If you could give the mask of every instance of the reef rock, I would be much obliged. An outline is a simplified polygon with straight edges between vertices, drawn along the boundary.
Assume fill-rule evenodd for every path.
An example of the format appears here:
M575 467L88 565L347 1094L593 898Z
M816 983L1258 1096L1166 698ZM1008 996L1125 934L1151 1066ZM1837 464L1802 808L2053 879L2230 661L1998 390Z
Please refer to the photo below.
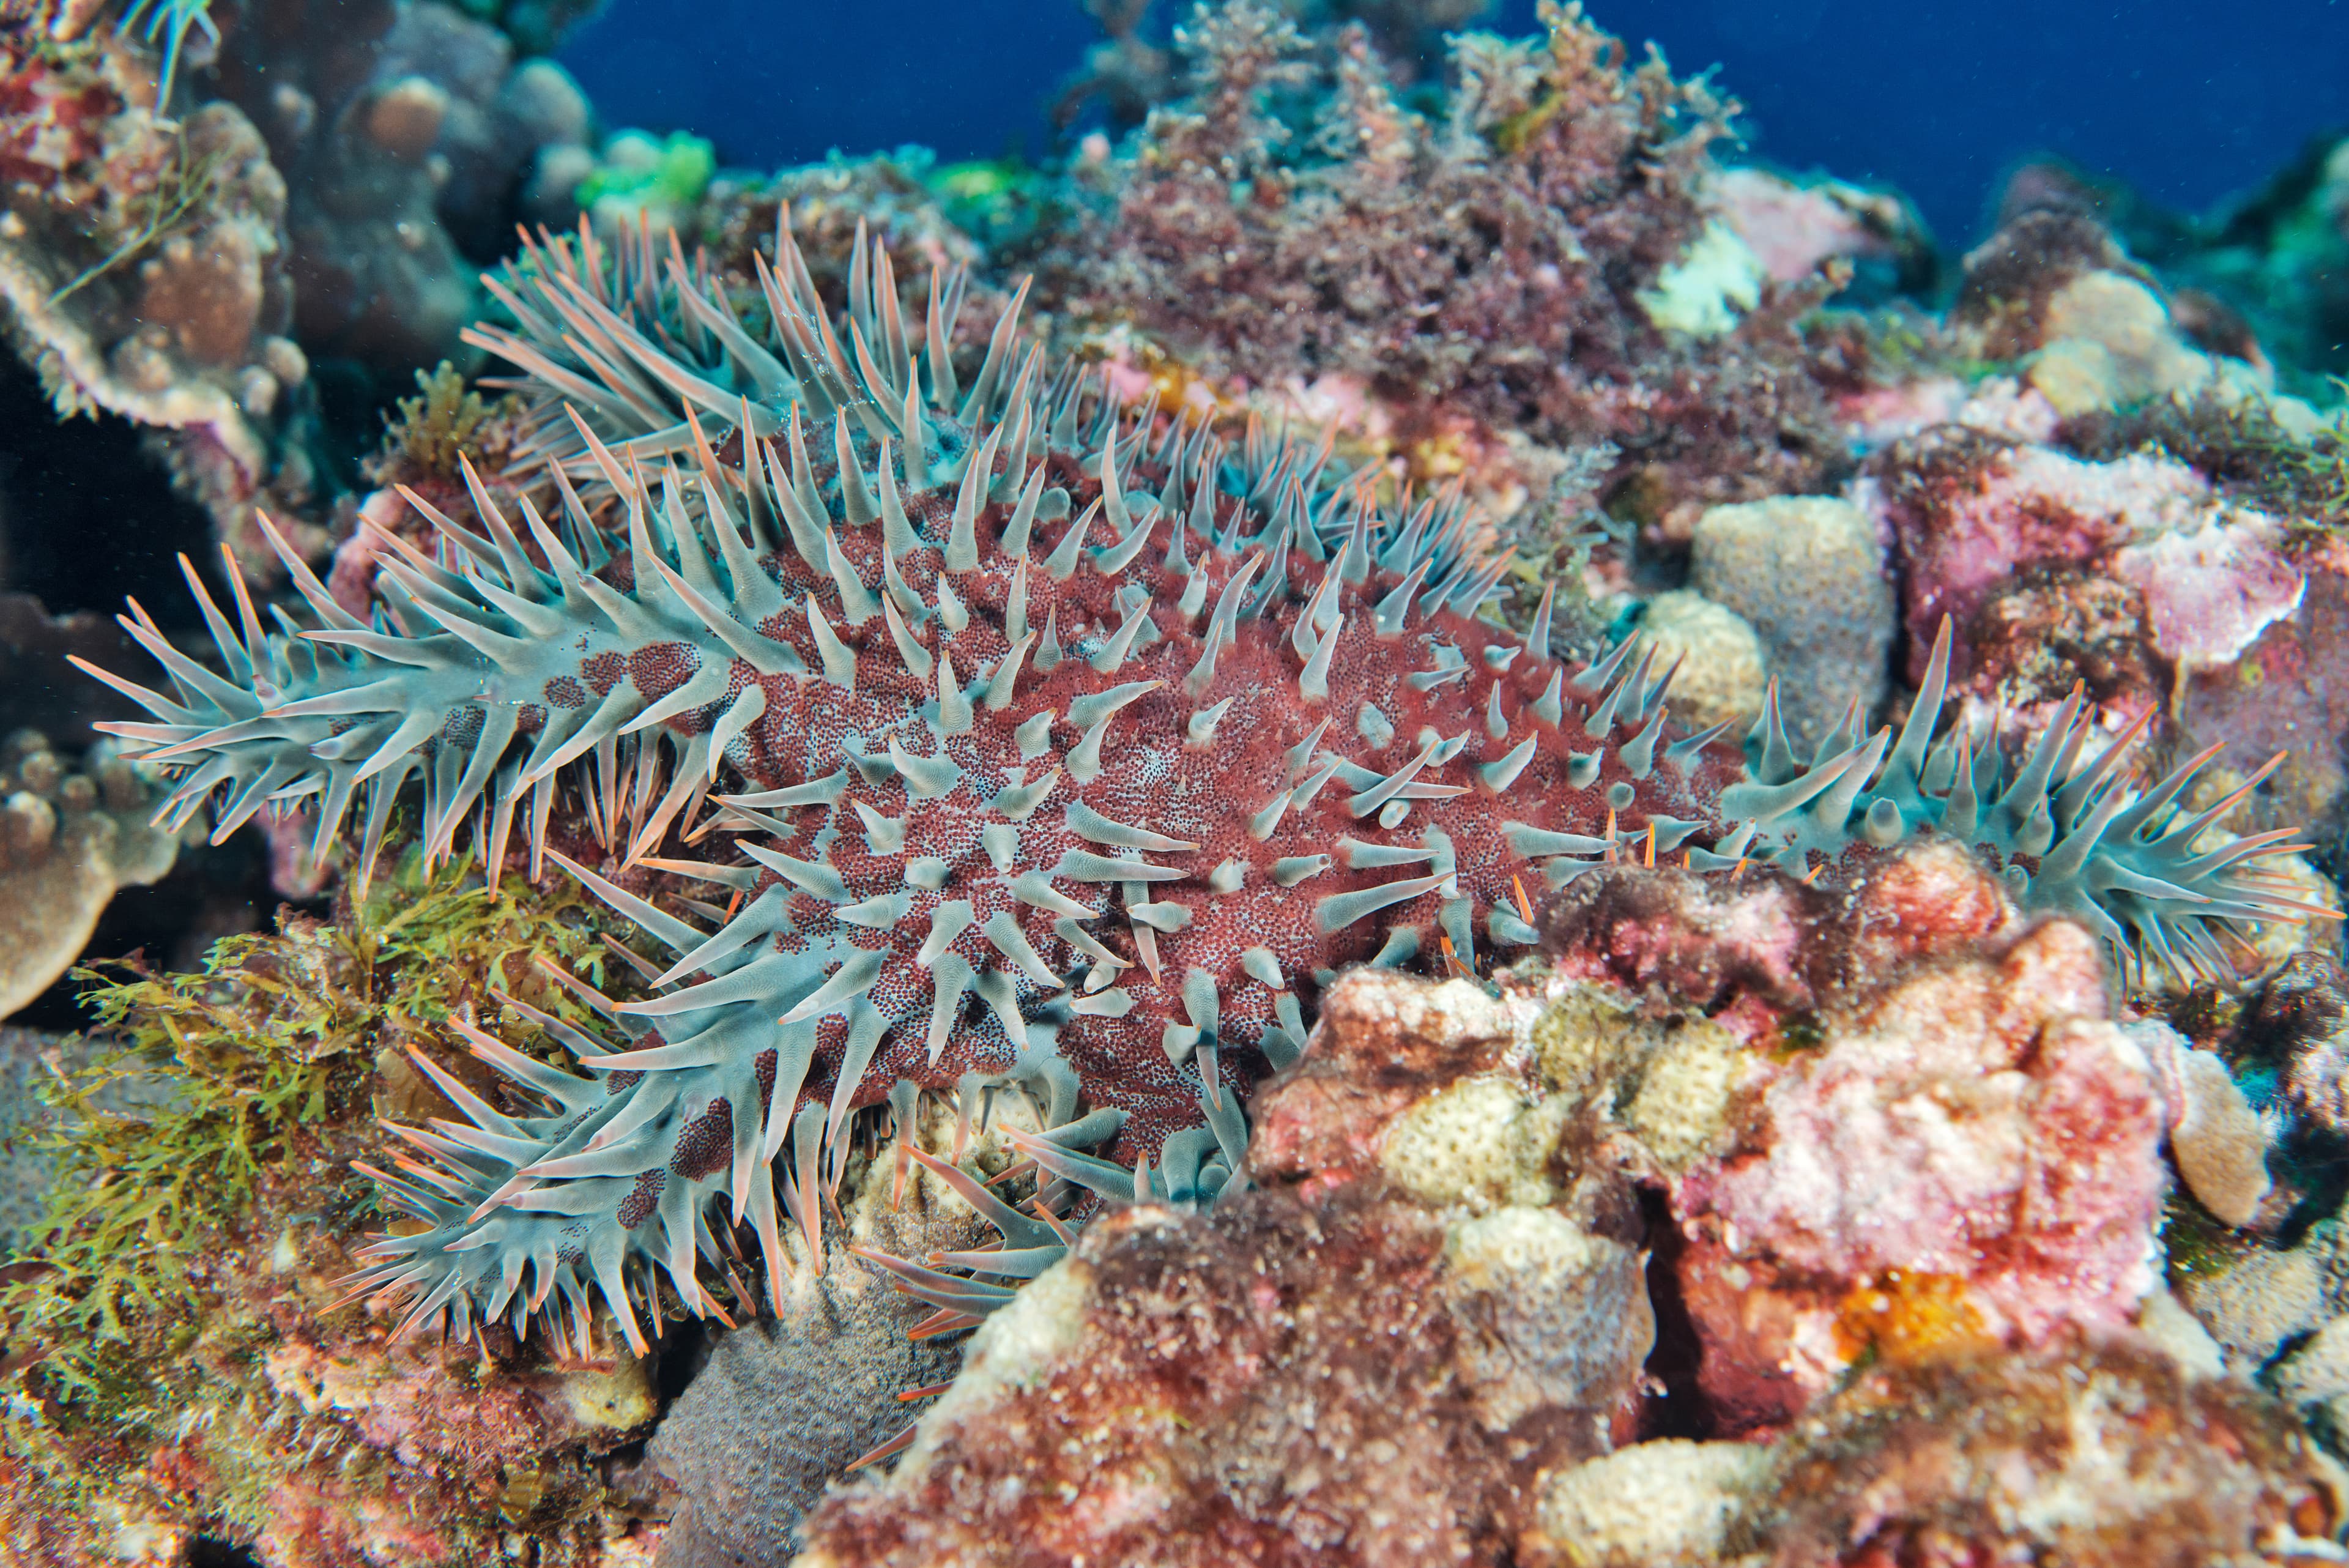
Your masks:
M1760 1548L1760 1561L1780 1564L2029 1562L2087 1568L2195 1568L2219 1563L2281 1564L2330 1560L2344 1510L2344 1477L2277 1401L2234 1382L2190 1378L2165 1355L2123 1342L2070 1336L2036 1353L1958 1355L1869 1370L1791 1430L1772 1456L1770 1485L1751 1502L1731 1538Z
M1567 944L1560 969L1640 988L1651 1007L1704 1013L1747 1044L1707 1153L1654 1159L1668 1176L1675 1235L1660 1245L1702 1355L1691 1385L1722 1434L1783 1423L1823 1394L1864 1349L1972 1343L2042 1344L2069 1324L2124 1324L2157 1281L2168 1108L2144 1049L2111 1018L2103 966L2085 933L2060 921L2017 930L1996 881L1949 846L1929 846L1897 858L1840 899L1820 901L1782 883L1742 890L1663 877L1594 878L1571 889L1549 919Z
M1921 674L1924 642L1945 615L1958 625L1960 682L1978 700L2033 726L2083 682L2110 733L2138 719L2162 718L2186 749L2220 742L2222 765L2246 776L2279 753L2283 761L2263 800L2268 820L2304 821L2331 810L2344 780L2330 737L2349 732L2349 673L2336 669L2349 611L2349 554L2337 540L2292 532L2291 519L2242 504L2184 462L2147 452L2093 462L2047 446L2016 445L1945 425L1891 446L1875 461L1878 481L1869 492L1900 557L1912 678Z
M2171 1303L2168 1336L2199 1370L2147 1339L2159 1291L2167 1128L2213 1116L2166 1099L2207 1075L2182 1043L2115 1022L2095 944L2068 922L2019 923L1994 880L1953 846L1926 845L1832 898L1773 877L1742 887L1628 867L1580 878L1547 916L1544 952L1481 985L1356 971L1331 988L1305 1057L1255 1096L1245 1190L1196 1215L1161 1205L1114 1210L978 1331L962 1377L920 1424L897 1471L842 1488L810 1515L806 1563L1050 1561L1523 1561L1590 1565L1886 1560L1818 1543L1960 1539L2106 1554L2148 1520L2203 1545L2327 1536L2339 1522L2333 1472L2279 1403L2209 1377L2214 1348ZM2117 1452L2170 1480L2124 1497L2098 1479ZM1884 1478L1888 1509L1864 1515L1847 1474ZM2052 1420L2069 1446L2016 1454L2012 1446ZM2085 1490L2076 1524L2046 1511ZM2333 1386L2311 1361L2308 1401ZM2184 1480L2215 1463L2207 1498Z

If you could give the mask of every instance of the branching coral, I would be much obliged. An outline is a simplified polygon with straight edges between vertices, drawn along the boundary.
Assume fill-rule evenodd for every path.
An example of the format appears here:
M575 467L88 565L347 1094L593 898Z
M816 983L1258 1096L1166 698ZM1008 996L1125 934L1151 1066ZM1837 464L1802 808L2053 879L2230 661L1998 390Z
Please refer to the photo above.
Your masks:
M319 628L265 632L240 591L235 624L202 598L226 674L199 667L140 618L124 623L172 674L170 697L112 678L155 716L121 731L185 774L172 812L226 790L222 824L315 794L323 847L363 796L359 886L403 782L422 775L424 852L444 857L471 819L494 879L521 813L533 873L551 858L678 955L639 1002L581 992L605 1027L556 1030L580 1070L542 1064L473 1026L460 1031L520 1096L503 1110L429 1065L466 1118L402 1134L425 1155L383 1182L420 1225L384 1239L362 1286L407 1299L409 1325L562 1313L580 1340L597 1290L633 1341L660 1273L690 1308L709 1307L697 1261L719 1255L719 1207L759 1234L779 1300L781 1216L811 1227L864 1107L952 1091L968 1116L1000 1091L1034 1099L1046 1137L1023 1146L1046 1173L1120 1198L1176 1188L1208 1196L1237 1159L1236 1093L1302 1046L1305 1005L1340 966L1413 961L1460 972L1536 940L1531 898L1624 853L1728 869L1767 831L1781 859L1862 849L1844 827L1889 737L1848 737L1797 777L1776 724L1764 725L1759 783L1711 732L1675 739L1654 665L1627 643L1589 669L1551 656L1547 596L1523 637L1476 616L1507 568L1457 497L1395 497L1327 468L1330 451L1133 409L1018 338L1016 297L968 378L950 352L959 275L936 275L919 324L905 319L887 254L860 244L836 322L815 291L785 219L760 273L763 342L671 243L542 242L519 288L496 286L516 325L475 333L525 372L518 465L557 510L559 532L525 496L517 526L471 473L480 534L411 496L443 535L440 559L395 542L373 625L348 613L286 552ZM2232 871L2270 844L2179 866L2190 888L2109 883L2164 906L2160 958L2200 956L2185 921L2287 915L2291 907ZM2127 802L2110 761L2080 770L2068 742L2024 767L2013 847L2024 852L2053 772L2068 781L2055 805L2083 857ZM1957 802L1908 785L1938 710L1928 702L1861 815L1875 836L1961 820ZM546 843L566 797L613 855L599 872ZM907 1276L966 1314L1002 1293L935 1272ZM742 858L659 856L677 825L688 847L726 831ZM1002 1216L1009 1254L1044 1247L1052 1220ZM660 897L653 874L702 880L730 902ZM1073 1151L1114 1135L1133 1170ZM2164 826L2173 787L2139 814L2147 836Z

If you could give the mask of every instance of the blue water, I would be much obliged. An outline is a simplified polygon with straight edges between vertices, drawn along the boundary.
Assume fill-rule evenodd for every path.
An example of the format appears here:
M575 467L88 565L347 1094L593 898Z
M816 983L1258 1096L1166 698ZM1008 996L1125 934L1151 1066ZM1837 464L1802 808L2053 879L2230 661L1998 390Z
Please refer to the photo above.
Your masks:
M2349 129L2349 5L2341 0L2158 0L2132 4L2003 0L1894 5L1884 0L1590 0L1595 19L1634 43L1653 37L1683 72L1718 63L1720 83L1747 105L1758 151L1785 164L1891 182L1914 197L1944 244L1977 238L2003 173L2016 160L2051 150L2178 209L2201 210L2271 172L2319 131ZM761 167L920 141L957 160L1047 145L1041 109L1097 34L1074 0L905 0L868 6L771 0L616 0L574 36L564 55L610 125L691 130L716 140L726 162ZM1490 24L1509 32L1531 30L1533 0L1506 0ZM1176 8L1160 0L1156 20L1162 28Z

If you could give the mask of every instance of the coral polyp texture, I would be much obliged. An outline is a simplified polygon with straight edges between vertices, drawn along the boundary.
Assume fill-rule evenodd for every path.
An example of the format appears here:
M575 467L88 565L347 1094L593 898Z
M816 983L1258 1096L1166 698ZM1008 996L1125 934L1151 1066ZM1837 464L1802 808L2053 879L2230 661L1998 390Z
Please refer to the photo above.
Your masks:
M764 318L739 314L675 241L543 238L496 288L514 322L472 334L519 368L526 412L512 515L470 472L478 532L411 496L440 533L437 556L388 535L372 620L342 608L289 548L285 564L320 624L264 632L240 585L233 619L202 598L225 669L198 666L140 618L125 622L173 677L171 697L119 681L155 718L118 729L183 774L172 811L224 794L220 829L315 794L321 849L357 808L363 885L403 784L421 777L424 853L443 857L470 822L495 877L520 819L533 876L554 859L677 955L638 1001L585 993L608 1024L595 1036L512 1002L575 1054L575 1071L538 1061L460 1020L452 1025L533 1107L502 1111L419 1054L464 1117L412 1129L384 1191L412 1220L379 1241L360 1287L406 1300L410 1326L556 1314L582 1344L597 1292L634 1343L658 1273L697 1311L719 1213L757 1231L780 1308L787 1219L817 1241L823 1191L842 1179L857 1111L951 1093L972 1116L997 1093L1025 1095L1045 1133L1021 1144L1047 1173L1117 1195L1206 1196L1239 1161L1238 1095L1304 1047L1307 1008L1334 971L1363 962L1472 973L1537 942L1534 901L1619 857L1728 871L1764 853L1808 874L1916 832L1986 841L2020 894L2105 911L2104 933L2169 961L2221 956L2196 922L2287 917L2292 906L2241 873L2276 843L2183 856L2182 769L2141 800L2068 729L1976 810L1999 772L1967 731L1930 748L1939 705L1923 701L1897 747L1850 724L1803 770L1766 715L1756 780L1715 731L1681 737L1663 711L1668 675L1628 643L1588 668L1553 656L1547 595L1522 635L1482 615L1509 566L1458 491L1418 496L1330 469L1330 448L1164 416L1020 340L1016 296L968 376L952 360L960 274L936 277L913 324L885 252L860 240L836 322L812 284L784 217L760 275ZM957 1266L1012 1281L1057 1255L1064 1227L997 1205L1006 1251ZM1009 1290L915 1272L949 1316L977 1314ZM548 842L582 815L610 858L591 869ZM698 878L710 898L677 897L655 877ZM1073 1151L1109 1141L1130 1172Z

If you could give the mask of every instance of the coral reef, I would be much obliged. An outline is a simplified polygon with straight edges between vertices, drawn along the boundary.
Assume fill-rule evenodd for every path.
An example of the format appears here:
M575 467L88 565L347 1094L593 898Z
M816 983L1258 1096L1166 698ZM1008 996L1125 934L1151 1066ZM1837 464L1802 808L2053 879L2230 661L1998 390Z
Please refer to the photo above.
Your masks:
M1126 1147L1143 1158L1242 1074L1238 1051L1292 1052L1303 1032L1294 987L1344 961L1444 945L1464 966L1485 946L1530 940L1510 861L1602 852L1608 815L1670 851L1700 825L1692 784L1708 765L1701 742L1661 751L1660 689L1625 659L1578 677L1464 615L1500 576L1474 552L1474 519L1455 504L1399 516L1309 481L1320 458L1257 438L1228 452L1203 429L1140 423L1070 377L1018 376L1008 314L968 399L958 398L938 315L927 324L926 390L905 357L893 375L862 348L854 375L831 343L779 336L772 359L691 291L678 295L742 370L830 415L844 532L836 532L792 411L788 459L761 403L703 405L745 465L737 482L703 444L704 544L672 513L677 566L658 569L636 523L634 614L664 614L678 683L605 680L602 653L519 674L533 703L583 680L613 695L548 711L530 759L498 789L499 821L550 771L632 720L704 711L665 797L637 784L626 860L643 857L726 754L760 787L719 800L778 837L751 868L705 867L750 900L713 940L611 889L691 960L719 978L622 1014L698 1045L631 1044L612 1069L654 1068L649 1094L721 1100L730 1153L685 1159L670 1182L654 1178L698 1112L536 1174L575 1169L611 1197L614 1214L649 1220L628 1191L660 1199L658 1233L606 1219L585 1251L616 1303L624 1257L660 1256L688 1292L700 1204L730 1179L739 1213L775 1215L754 1150L779 1148L802 1094L830 1104L825 1141L897 1078L943 1091L969 1073L1049 1084L1054 1071L1125 1127ZM551 333L485 336L537 377L541 404L524 457L562 480L598 473L640 521L651 501L616 464L699 435L654 406L585 400ZM626 300L645 255L552 253L543 298ZM483 732L427 806L428 838L443 843L489 784L505 741ZM326 665L318 695L280 711L420 712L434 698ZM789 528L798 557L781 568L807 596L794 612L743 554L728 496ZM885 253L874 252L869 285L852 280L850 341L905 352ZM436 1231L388 1243L384 1282L430 1277L456 1212L429 1199ZM1104 913L1050 883L1131 885L1112 948L1081 924ZM763 808L805 805L842 812L874 867L815 822L788 827ZM1287 787L1246 802L1206 784L1252 772L1243 754L1287 770ZM416 718L388 717L358 732L388 762L422 735ZM891 408L868 482L848 417ZM771 320L802 320L814 297L785 230L778 266L806 303ZM1422 778L1474 742L1475 786ZM522 1215L498 1250L555 1256ZM1343 831L1373 817L1391 835L1423 809L1417 832L1366 843ZM1575 762L1560 725L1618 745ZM844 1065L818 1025L829 1014L846 1023ZM457 1288L455 1276L414 1293L431 1313ZM505 633L460 618L460 635L520 649ZM288 758L311 754L300 726L272 743ZM595 597L576 574L546 609ZM750 1021L787 1017L786 1054ZM1102 849L1202 856L1189 867ZM590 1080L558 1092L618 1109ZM1111 718L1131 705L1129 738L1108 746ZM979 412L993 431L975 452L967 421ZM1507 858L1454 847L1507 839ZM1504 830L1487 801L1526 806ZM1057 533L1038 570L1029 535ZM722 584L702 562L713 546L730 565ZM885 938L928 929L918 953ZM504 1186L521 1167L464 1178ZM1107 543L1081 553L1097 514ZM987 1011L962 1019L968 989Z
M2344 370L2342 327L2349 314L2340 267L2349 245L2349 161L2337 132L2313 138L2292 162L2208 214L2176 214L2128 190L2054 160L2030 164L2011 176L2002 212L2039 207L2074 212L2108 228L2158 279L2180 325L2202 347L2273 371L2284 389L2305 396L2323 392L2327 378Z
M1142 123L1153 108L1175 97L1180 84L1173 53L1154 41L1151 0L1080 0L1083 9L1100 26L1104 37L1088 50L1082 68L1073 74L1051 107L1051 119L1065 129L1097 106L1113 129L1123 130ZM1442 64L1444 35L1482 18L1493 9L1493 0L1278 0L1279 10L1293 26L1324 29L1359 22L1401 80L1408 82ZM1194 7L1194 23L1205 16L1206 7Z
M998 1560L1009 1541L1038 1560L1326 1563L1491 1559L1503 1547L1493 1515L1510 1495L1518 1455L1589 1452L1636 1374L1644 1325L1619 1306L1639 1300L1631 1253L1541 1210L1513 1224L1525 1233L1463 1238L1475 1257L1454 1257L1444 1227L1415 1208L1338 1193L1300 1212L1294 1195L1263 1191L1188 1222L1143 1209L1089 1227L1067 1274L1040 1282L979 1332L962 1376L883 1490L852 1492L820 1508L811 1525L810 1564Z
M285 185L254 126L232 104L209 104L177 123L157 117L145 60L111 28L62 44L47 38L38 16L0 22L0 289L9 337L64 415L113 413L149 430L174 476L214 514L221 536L256 564L266 556L252 526L256 506L300 513L313 498L315 468L302 443L295 395L308 375L307 356L294 341L285 247Z
M1766 277L1784 286L1805 282L1830 263L1843 263L1853 270L1847 295L1854 298L1894 298L1904 293L1923 293L1933 278L1936 260L1933 244L1918 215L1897 192L1867 189L1817 175L1797 178L1750 165L1722 169L1707 181L1702 198L1709 210L1743 243Z
M1655 649L1659 663L1678 670L1671 693L1673 711L1694 727L1726 723L1733 733L1747 733L1761 718L1767 685L1764 648L1753 626L1734 612L1692 591L1682 589L1661 594L1645 603L1639 625L1641 637Z
M678 1486L679 1501L660 1544L663 1568L688 1568L784 1560L806 1513L830 1483L861 1458L885 1452L917 1404L957 1373L962 1348L952 1336L924 1331L922 1303L893 1288L890 1274L867 1260L962 1252L980 1241L987 1228L970 1203L926 1161L958 1158L994 1179L1015 1176L1019 1156L1008 1133L1041 1130L1026 1102L1008 1099L993 1106L987 1127L978 1130L937 1104L921 1107L892 1128L895 1144L842 1189L839 1218L817 1249L795 1236L784 1314L720 1334L706 1366L666 1415L648 1449L649 1459ZM928 1158L918 1165L907 1158L916 1148Z
M1544 1474L1537 1528L1520 1540L1519 1550L1526 1559L1536 1563L1563 1560L1596 1568L1693 1568L1725 1561L1729 1532L1747 1497L1768 1477L1769 1450L1758 1445L1665 1438L1642 1443L1571 1468Z
M2178 303L2067 190L2019 182L2003 227L1972 255L1949 333L1955 349L2003 361L2018 377L1992 376L1968 391L1930 379L1910 387L1911 413L1881 431L1856 497L1893 539L1909 636L1909 674L1920 673L1925 637L1945 614L1957 618L1961 683L1977 706L2002 711L2010 729L2035 729L2079 681L2101 710L2106 733L2145 720L2163 743L2185 753L2214 746L2220 769L2251 778L2271 755L2282 759L2245 815L2259 824L2325 818L2342 794L2336 748L2317 739L2349 730L2331 673L2342 583L2326 525L2337 514L2339 431L2306 403L2270 389L2272 374L2252 345L2189 336ZM1928 384L1937 408L1915 419Z
M699 206L716 171L714 150L709 141L677 131L663 140L632 130L607 139L593 169L569 193L600 228L620 235L642 223L659 230L680 229Z
M2326 1556L2342 1515L2341 1475L2272 1405L2244 1387L2186 1375L2168 1358L2125 1341L2073 1340L2029 1355L1966 1353L1875 1366L1771 1445L1651 1441L1545 1478L1538 1528L1520 1542L1526 1561L1607 1568L1697 1568L1702 1564L1998 1560L1999 1555L2068 1564L2305 1561Z
M1107 39L1061 109L1107 118L1052 163L938 166L921 149L745 175L691 134L602 136L543 47L577 5L145 2L9 21L0 124L27 355L236 406L172 441L245 443L203 490L235 551L180 628L139 606L78 662L139 712L67 706L117 737L78 784L29 739L0 751L1 883L119 869L121 852L29 850L261 828L279 895L319 902L219 947L203 972L88 971L94 1037L0 1042L18 1201L0 1278L0 1554L47 1562L650 1565L1435 1562L1553 1565L2326 1561L2349 1532L2349 997L2335 932L2349 620L2349 429L2215 284L2210 240L2051 168L2026 169L1937 308L1933 244L1898 194L1723 161L1734 106L1556 4L1527 42L1460 32L1478 5L1238 1L1185 8L1163 50L1140 3L1093 0ZM2330 163L2268 202L2262 267L2329 254ZM319 431L414 371L373 458L305 469ZM116 817L166 776L152 833ZM153 691L118 673L129 643L162 667ZM46 886L16 908L61 942ZM2312 279L2275 311L2323 317Z
M2168 1117L2152 1064L2137 1041L2111 1022L2095 945L2062 921L2022 929L1997 881L1945 846L1925 846L1888 861L1844 898L1822 900L1779 883L1739 891L1685 878L1596 879L1568 890L1548 921L1568 942L1560 971L1640 988L1657 1004L1710 1013L1750 1043L1780 1048L1702 1097L1684 1084L1661 1102L1691 1116L1709 1103L1717 1120L1711 1142L1676 1128L1649 1158L1668 1175L1678 1233L1667 1253L1682 1308L1705 1348L1692 1385L1718 1433L1778 1425L1822 1396L1853 1357L1888 1334L2037 1343L2065 1324L2119 1324L2155 1282L2165 1170L2158 1155ZM1535 1033L1547 1055L1590 1059L1581 1074L1603 1085L1620 1073L1621 1039L1602 1012L1589 1022L1562 1013ZM1909 1284L1886 1297L1898 1330L1852 1308L1894 1279Z
M957 199L955 191L990 182L969 166L938 167L928 149L910 146L866 158L829 157L823 161L758 176L721 170L709 180L698 208L678 232L707 254L707 265L738 312L754 320L765 305L758 265L776 261L772 237L786 209L808 275L825 299L846 298L860 232L902 261L900 310L918 316L926 310L926 274L965 268L965 302L947 341L948 349L983 351L993 319L1013 294L978 267L984 252L975 234L986 223L975 210L969 226L955 221L948 209L983 207L980 198ZM530 289L526 276L509 273L507 286Z
M493 882L525 802L529 865L541 866L564 763L595 753L585 815L619 865L701 879L737 897L696 926L555 851L553 857L678 954L659 996L607 1011L621 1037L568 1036L586 1077L538 1067L485 1033L467 1038L545 1108L519 1116L460 1098L471 1130L426 1139L433 1177L385 1179L420 1230L383 1239L370 1279L424 1322L556 1311L579 1337L592 1282L631 1337L657 1267L698 1309L696 1253L719 1196L759 1232L780 1306L779 1213L813 1227L819 1157L836 1178L851 1113L893 1095L1019 1085L1049 1105L1060 1141L1120 1140L1145 1171L1173 1133L1299 1048L1310 988L1347 962L1429 960L1446 971L1535 940L1526 874L1555 889L1626 849L1715 869L1761 858L1806 873L1927 828L1983 845L2018 901L2080 918L2127 963L2226 974L2225 923L2292 917L2303 906L2257 871L2283 834L2208 846L2198 836L2230 802L2185 820L2175 806L2197 761L2139 794L2118 768L2125 749L2080 759L2075 701L2013 771L1962 723L1936 742L1948 638L1899 737L1838 732L1802 769L1771 709L1750 780L1708 733L1671 741L1659 680L1630 644L1580 670L1548 658L1549 594L1522 639L1472 617L1507 567L1478 552L1478 521L1456 495L1390 510L1303 446L1134 410L1017 344L1015 298L965 394L948 342L959 277L933 275L927 319L907 327L886 250L859 246L835 333L783 215L760 273L770 341L757 343L670 244L550 241L532 252L535 304L500 286L519 328L473 334L528 373L512 476L553 485L567 542L523 505L541 566L476 480L480 537L410 495L471 566L454 572L409 547L381 562L406 637L360 623L285 553L321 628L294 641L206 611L232 680L210 676L138 622L125 623L172 673L173 698L111 679L160 722L113 726L183 770L175 816L224 788L223 833L282 795L319 793L315 859L362 797L361 889L396 793L420 770L430 855L477 816ZM732 825L750 865L651 856L729 763L745 779L688 837ZM614 562L580 487L624 514L627 555ZM583 322L644 373L626 377L556 322ZM790 1139L798 1152L778 1200L767 1163ZM805 424L830 420L829 465L809 457Z
M586 139L587 105L558 67L542 58L514 66L506 36L432 0L377 0L359 8L279 3L222 10L176 3L132 7L119 27L91 26L95 7L42 3L0 23L0 165L8 184L0 222L0 290L11 338L65 413L114 413L149 430L177 481L213 514L220 535L264 579L275 567L254 524L260 509L283 518L302 552L315 556L343 462L322 426L311 361L344 358L396 379L446 354L480 304L466 255L487 261L503 248L523 174ZM178 40L191 26L207 33L198 60L178 61ZM173 66L181 99L204 98L171 119ZM143 39L163 46L162 80Z
M401 492L414 493L438 507L460 508L469 503L468 471L494 495L510 502L514 489L502 478L521 438L520 399L485 397L444 360L431 374L417 372L418 394L397 402L380 450L362 466L363 476L376 487L358 500L352 514L355 525L336 549L326 582L336 603L357 618L371 614L377 558L395 537L411 547L430 547L432 530L423 515L405 501Z
M2164 1531L2185 1560L2286 1560L2339 1530L2342 1477L2274 1398L2186 1371L2132 1323L2157 1286L2166 1120L2155 1064L2110 1013L2092 941L2062 921L2026 927L1961 854L1927 846L1889 858L1845 900L1781 882L1732 890L1682 874L1618 867L1577 881L1547 919L1542 951L1481 985L1357 971L1331 989L1304 1058L1257 1094L1241 1194L1201 1216L1142 1206L1092 1224L1069 1257L979 1328L960 1379L924 1418L895 1474L844 1486L810 1517L805 1563L1525 1561L1560 1563L1877 1562L1906 1542L1982 1553L2023 1545L2064 1562L2127 1561L2127 1542ZM1837 1117L1833 1137L1784 1120L1798 1103Z

